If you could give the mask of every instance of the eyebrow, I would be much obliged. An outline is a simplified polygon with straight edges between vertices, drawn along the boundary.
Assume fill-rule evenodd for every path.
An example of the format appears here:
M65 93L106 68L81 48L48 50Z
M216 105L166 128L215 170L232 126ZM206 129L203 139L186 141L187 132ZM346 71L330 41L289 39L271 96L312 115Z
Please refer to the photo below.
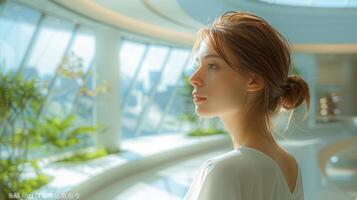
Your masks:
M215 54L209 54L207 55L206 55L202 58L221 58L221 57ZM195 57L195 61L198 61L198 59L199 58Z

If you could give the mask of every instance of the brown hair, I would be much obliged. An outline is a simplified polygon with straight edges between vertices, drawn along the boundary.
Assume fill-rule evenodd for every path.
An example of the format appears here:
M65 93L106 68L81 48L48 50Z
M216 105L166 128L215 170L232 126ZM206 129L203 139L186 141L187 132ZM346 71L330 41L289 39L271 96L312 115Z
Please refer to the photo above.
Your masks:
M260 97L252 105L262 111L261 123L264 133L272 140L271 129L271 122L270 117L275 114L282 108L289 110L293 110L305 101L307 106L305 117L310 108L310 97L308 84L298 75L288 76L291 69L291 56L289 43L283 36L263 19L251 13L245 12L230 11L217 18L212 24L199 30L193 49L193 53L197 52L201 41L205 41L210 46L214 49L231 68L239 72L244 73L249 72L260 76L264 81L264 88Z

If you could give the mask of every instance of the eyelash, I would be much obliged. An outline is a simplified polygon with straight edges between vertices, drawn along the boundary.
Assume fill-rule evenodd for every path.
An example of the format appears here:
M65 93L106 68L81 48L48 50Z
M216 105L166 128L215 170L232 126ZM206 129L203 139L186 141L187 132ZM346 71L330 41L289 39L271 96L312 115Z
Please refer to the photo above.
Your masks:
M210 69L213 69L210 67L214 66L214 70L215 69L218 67L214 64L209 64Z
M214 70L215 69L218 67L214 64L208 64L210 69L213 69L210 67L214 66ZM194 70L195 71L200 67L196 66L193 68Z

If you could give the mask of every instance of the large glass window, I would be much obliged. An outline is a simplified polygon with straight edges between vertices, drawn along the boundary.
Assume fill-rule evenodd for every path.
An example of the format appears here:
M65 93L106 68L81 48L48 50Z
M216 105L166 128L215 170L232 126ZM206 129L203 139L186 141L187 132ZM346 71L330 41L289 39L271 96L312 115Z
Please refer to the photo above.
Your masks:
M40 18L40 13L28 8L17 5L11 2L7 2L3 4L2 12L0 14L0 70L6 71L10 70L15 71L18 69L21 62L27 49L34 32L37 24Z
M179 83L183 81L182 77L184 68L188 59L189 52L184 49L174 49L171 53L169 59L164 68L162 74L162 78L158 86L157 90L149 107L147 112L142 114L145 115L142 121L139 125L139 129L135 134L138 135L158 134L164 118L171 118L177 115L177 111L182 110L179 106L172 104L174 98L179 98L177 95L177 90L179 86ZM166 129L166 130L160 132L166 134L170 131L178 132L175 129L171 130ZM175 107L175 113L168 112L171 107Z
M39 12L20 6L16 3L7 1L3 5L0 17L0 69L18 71L28 78L33 78L38 82L38 86L40 90L46 98L45 102L41 107L40 119L49 117L53 119L59 119L63 120L72 113L76 116L76 120L72 122L73 128L97 124L95 123L95 102L96 90L94 69L95 43L95 36L91 30L81 25L76 25L69 21L49 15L43 15ZM90 145L94 142L93 138L86 137L84 141L82 137L79 146L73 147L76 149L84 145ZM42 151L30 153L38 153L42 156ZM27 52L27 59L24 59L25 52ZM25 64L19 68L20 63ZM65 151L70 149L62 148Z
M136 74L140 68L139 68L144 56L147 49L147 45L124 40L121 45L121 51L120 49L119 54L120 70L119 68L121 79L121 87L120 91L121 93L120 95L123 100L122 103L123 106L124 97L128 94L129 87L133 84L135 80Z
M38 39L34 45L34 47L28 63L27 62L23 72L27 77L34 77L38 78L41 83L43 90L44 94L47 94L51 81L55 76L57 67L63 62L64 55L66 48L73 33L74 25L66 21L51 17L47 16L45 20L41 29L39 33Z
M79 93L81 88L85 87L87 81L88 70L93 59L95 50L95 41L94 36L84 33L79 31L76 35L73 42L68 52L64 56L62 61L57 67L57 76L53 85L49 96L47 100L46 112L52 115L65 116L72 113L73 109L73 104L79 100L77 99L82 97Z
M70 108L69 112L77 115L79 125L80 124L84 124L88 125L95 124L94 118L95 106L95 96L97 95L95 83L95 75L94 77L95 69L94 63L95 49L95 37L90 32L86 31L87 32L80 32L76 37L70 52L76 59L77 66L74 66L71 71L72 71L73 75L68 78L72 78L73 87L77 89L74 93L69 93L72 95L69 99L74 101L68 101L69 108Z
M133 77L136 81L132 83L133 87L127 92L126 96L122 98L123 103L122 106L122 119L123 137L126 138L134 136L139 120L140 116L144 110L145 106L147 106L155 89L155 85L158 84L160 77L160 73L162 68L165 64L169 51L169 47L157 46L151 45L153 46L149 46L146 54L142 61L139 60L139 64L141 62L140 70L137 75L137 77ZM120 70L123 71L124 69Z
M188 117L196 117L195 112L192 95L192 91L193 89L189 82L189 78L194 72L195 66L191 57L189 56L187 61L183 69L183 73L180 78L176 86L175 91L169 103L168 109L166 114L163 118L161 124L158 129L158 133L182 132L188 131L194 128L200 124L197 124L193 127L188 121Z
M166 118L172 118L176 119L178 113L175 109L180 109L182 102L178 91L182 84L185 70L188 61L189 51L186 49L178 49L165 46L151 45L137 43L129 41L123 41L119 54L120 58L121 101L122 111L122 136L124 139L138 136L177 132L177 127L165 125L167 121ZM163 127L162 131L158 130Z

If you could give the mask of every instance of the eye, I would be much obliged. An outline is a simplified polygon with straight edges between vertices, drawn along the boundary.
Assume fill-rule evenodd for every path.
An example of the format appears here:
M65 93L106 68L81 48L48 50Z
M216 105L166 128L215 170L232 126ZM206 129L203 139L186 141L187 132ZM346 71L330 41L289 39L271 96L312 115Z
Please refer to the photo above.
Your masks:
M218 67L214 64L208 64L209 68L212 69L216 69Z

